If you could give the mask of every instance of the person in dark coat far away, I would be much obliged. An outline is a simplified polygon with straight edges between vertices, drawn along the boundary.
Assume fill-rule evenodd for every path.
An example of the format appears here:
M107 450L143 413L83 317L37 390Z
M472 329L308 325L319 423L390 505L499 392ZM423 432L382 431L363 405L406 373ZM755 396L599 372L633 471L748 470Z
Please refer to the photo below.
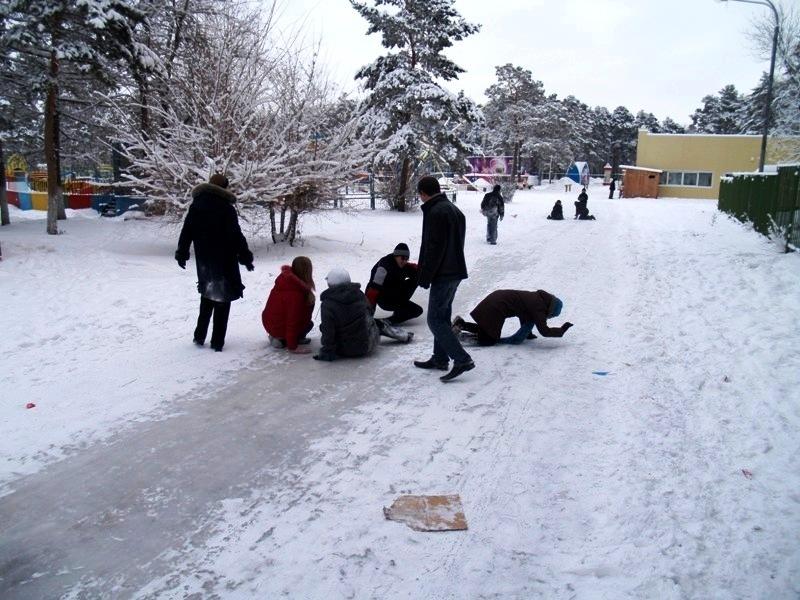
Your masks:
M584 187L581 193L578 198L578 201L575 202L575 219L582 220L595 220L594 216L590 215L588 209L588 195Z
M262 316L262 323L269 336L270 345L276 348L287 348L289 352L303 354L310 353L308 349L298 347L311 342L306 336L313 327L311 319L315 303L313 275L313 267L309 257L297 256L290 265L283 265L268 298Z
M200 346L204 344L210 322L213 314L213 328L210 345L216 351L221 351L224 345L231 302L242 297L244 288L239 269L239 264L244 265L248 271L254 271L253 256L241 231L234 205L236 198L228 189L228 178L218 173L211 176L209 183L199 185L192 190L193 199L183 224L174 258L183 269L190 257L190 245L194 244L198 282L198 290L201 295L200 309L193 341Z
M423 203L422 241L419 256L419 285L424 288L430 287L427 322L434 337L433 355L427 360L413 362L417 368L447 370L451 358L454 363L450 372L439 378L443 381L448 381L474 368L474 361L461 345L451 326L452 304L460 281L467 278L464 248L466 225L464 214L441 193L438 181L434 177L426 176L418 181L417 190Z
M385 255L373 266L366 290L366 296L373 309L377 306L385 310L393 312L392 316L386 319L390 324L396 325L421 316L423 308L410 300L418 285L418 265L409 261L410 252L408 246L404 243L398 243L392 254Z
M616 183L614 178L612 177L610 182L609 189L609 199L613 199L613 196L616 189Z
M563 305L559 298L543 290L532 291L514 290L498 290L491 293L479 303L471 313L475 323L468 322L459 316L454 319L453 328L456 332L465 331L476 336L479 344L483 346L490 346L500 343L519 344L528 339L535 339L532 330L535 326L543 337L562 337L573 325L568 322L557 328L552 328L547 325L547 320L560 315ZM521 325L516 333L507 337L500 337L505 319L517 317Z
M563 207L560 200L557 200L553 207L551 214L546 219L553 220L564 220L563 211Z
M501 185L494 185L492 192L485 195L481 203L481 212L487 219L487 242L495 246L497 238L497 230L498 218L501 222L504 217L504 200L501 194Z

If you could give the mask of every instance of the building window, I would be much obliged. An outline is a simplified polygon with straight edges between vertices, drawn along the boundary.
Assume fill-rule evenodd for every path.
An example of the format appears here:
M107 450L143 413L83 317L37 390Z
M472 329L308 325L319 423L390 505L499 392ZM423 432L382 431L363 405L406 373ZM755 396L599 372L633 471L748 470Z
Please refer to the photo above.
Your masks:
M708 172L696 172L692 171L688 172L680 171L665 171L661 173L659 183L661 185L692 187L712 187L712 173Z

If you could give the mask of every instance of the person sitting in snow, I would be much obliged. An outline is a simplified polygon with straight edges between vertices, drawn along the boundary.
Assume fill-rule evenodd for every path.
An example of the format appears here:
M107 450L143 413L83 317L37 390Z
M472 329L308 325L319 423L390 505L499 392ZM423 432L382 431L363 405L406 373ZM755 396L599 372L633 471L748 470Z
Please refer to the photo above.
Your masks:
M585 204L581 203L576 203L576 219L581 220L596 220L594 216L589 213L588 209Z
M546 216L548 220L564 220L563 211L563 207L561 201L557 200L554 205L550 215Z
M578 197L578 200L574 203L575 207L575 219L580 219L579 215L584 212L588 215L588 195L584 187Z
M231 302L243 297L244 287L238 265L244 265L248 271L254 271L253 255L239 226L237 213L234 207L236 196L228 190L229 180L218 172L210 177L209 183L200 184L192 190L192 202L186 215L180 235L175 257L180 268L185 269L190 256L190 245L194 245L198 281L197 288L201 296L200 310L193 338L194 343L200 346L204 345L213 314L213 328L210 343L211 348L218 352L223 351Z
M314 360L332 361L340 357L352 358L366 356L374 351L381 335L407 343L413 339L413 333L407 332L381 320L373 319L372 308L360 288L360 284L351 282L350 274L345 269L337 268L330 271L326 277L328 289L321 293L321 315L320 319L321 347L319 353L313 356Z
M366 298L374 310L376 306L393 313L387 320L393 326L418 317L423 313L422 307L410 300L418 286L418 265L409 261L410 254L408 246L404 243L399 243L391 254L384 256L373 266L366 290Z
M552 328L548 326L547 320L559 316L563 307L562 301L552 294L543 290L529 291L504 289L492 292L478 304L470 314L475 321L471 324L458 315L453 322L453 328L456 333L467 332L475 336L480 346L491 346L499 343L519 344L528 339L536 339L532 332L534 326L543 337L562 337L573 324L566 321L561 327ZM517 317L521 323L517 332L507 337L500 337L505 319Z
M504 217L504 201L501 192L501 185L495 185L490 193L486 194L482 200L480 209L482 214L487 218L487 236L486 241L490 244L495 245L497 238L497 228L498 218L501 222Z
M297 256L290 265L283 265L268 298L262 316L262 323L269 337L270 345L276 348L287 348L289 352L303 354L310 353L309 349L299 347L311 343L306 336L313 327L311 319L315 303L313 275L313 267L310 259L304 256Z

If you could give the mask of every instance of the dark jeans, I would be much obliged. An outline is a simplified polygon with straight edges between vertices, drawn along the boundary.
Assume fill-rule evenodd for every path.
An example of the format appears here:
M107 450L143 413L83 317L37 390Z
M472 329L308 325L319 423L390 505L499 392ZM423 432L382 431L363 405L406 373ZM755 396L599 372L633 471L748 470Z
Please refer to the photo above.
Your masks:
M452 329L451 321L452 315L452 305L460 280L439 280L431 283L430 289L427 319L428 326L434 337L433 358L436 363L446 363L451 359L457 364L464 364L471 361L470 355L464 350Z
M418 317L422 314L424 308L409 300L389 302L382 302L379 298L378 306L383 309L394 313L387 319L390 324L396 325Z
M493 338L484 331L480 326L475 323L465 321L461 326L462 330L468 332L477 336L478 344L482 346L490 346L495 345L498 341Z
M497 228L498 226L498 216L491 217L491 216L487 218L487 242L492 243L496 243L498 232Z
M213 315L213 328L211 342L211 347L221 349L224 344L228 321L231 303L229 302L217 302L201 296L200 310L194 335L194 339L200 343L204 343L207 335L209 324Z

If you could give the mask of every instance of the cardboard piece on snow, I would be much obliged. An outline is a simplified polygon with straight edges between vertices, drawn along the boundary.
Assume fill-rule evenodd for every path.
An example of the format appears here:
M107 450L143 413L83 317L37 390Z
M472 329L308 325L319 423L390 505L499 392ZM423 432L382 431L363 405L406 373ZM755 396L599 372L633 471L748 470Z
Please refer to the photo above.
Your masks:
M459 495L419 496L413 495L404 495L397 498L389 508L384 507L383 511L386 519L404 523L411 528L417 531L443 531L464 530L468 528Z

